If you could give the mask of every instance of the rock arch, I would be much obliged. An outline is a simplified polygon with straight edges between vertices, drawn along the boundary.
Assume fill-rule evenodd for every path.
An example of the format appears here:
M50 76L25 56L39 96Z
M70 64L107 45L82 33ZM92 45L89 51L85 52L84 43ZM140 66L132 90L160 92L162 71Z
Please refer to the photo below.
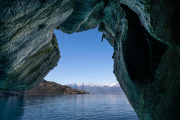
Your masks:
M0 90L23 90L32 88L56 65L60 57L60 53L57 44L56 36L53 33L54 29L59 29L66 33L70 33L84 31L99 26L99 31L104 32L103 36L114 48L114 52L113 56L114 60L114 72L122 88L126 94L128 99L138 115L139 119L144 120L176 120L180 118L179 113L180 105L179 100L180 86L179 82L180 74L180 49L178 39L179 30L178 29L179 23L177 19L180 18L179 11L179 7L180 3L176 0L92 0L25 0L21 1L15 0L1 0L0 5L1 6L0 11Z

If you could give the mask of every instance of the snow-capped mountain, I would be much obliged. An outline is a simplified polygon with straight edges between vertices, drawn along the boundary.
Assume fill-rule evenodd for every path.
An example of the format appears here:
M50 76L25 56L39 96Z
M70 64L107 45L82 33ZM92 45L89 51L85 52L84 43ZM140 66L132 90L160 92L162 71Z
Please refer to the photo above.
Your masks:
M90 86L94 87L92 86L105 87L119 87L120 85L116 83L106 84L101 84L103 85L99 84L88 83L84 83L78 84L74 83L72 84L68 84L68 86L84 86L82 85L86 86Z
M96 84L86 83L79 84L73 83L74 84L70 84L66 85L69 86L75 89L82 90L83 90L90 93L97 94L122 94L123 92L119 85L120 84L115 83L109 84L102 84L104 85L100 84Z

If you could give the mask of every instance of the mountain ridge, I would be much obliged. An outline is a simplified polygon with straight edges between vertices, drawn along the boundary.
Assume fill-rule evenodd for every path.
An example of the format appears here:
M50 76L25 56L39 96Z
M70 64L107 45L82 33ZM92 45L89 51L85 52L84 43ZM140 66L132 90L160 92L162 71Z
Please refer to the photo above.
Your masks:
M74 89L87 91L87 92L95 94L124 94L119 84L115 83L106 84L102 84L86 83L74 83L70 84L67 84L67 86L72 87Z
M73 83L71 84L67 84L67 86L72 85L83 86L81 85L89 86L93 86L106 87L104 86L111 87L119 87L121 86L117 83L111 83L103 84L89 83Z

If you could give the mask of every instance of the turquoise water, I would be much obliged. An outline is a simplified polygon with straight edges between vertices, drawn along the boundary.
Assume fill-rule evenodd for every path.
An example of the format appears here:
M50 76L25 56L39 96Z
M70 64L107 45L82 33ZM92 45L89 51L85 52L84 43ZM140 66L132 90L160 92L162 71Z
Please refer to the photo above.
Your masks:
M137 120L137 116L124 95L61 95L59 96L37 96L15 97L1 97L0 100L0 120Z

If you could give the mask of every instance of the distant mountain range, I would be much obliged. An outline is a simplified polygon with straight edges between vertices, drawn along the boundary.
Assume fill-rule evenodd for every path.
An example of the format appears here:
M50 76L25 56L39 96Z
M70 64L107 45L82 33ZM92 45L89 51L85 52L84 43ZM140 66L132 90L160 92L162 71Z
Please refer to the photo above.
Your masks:
M101 85L99 84L91 84L87 83L79 84L74 83L72 84L68 84L67 86L74 88L72 89L82 90L90 93L97 94L123 94L123 92L120 86L118 86L120 85L116 83L108 84Z
M91 84L87 83L79 84L75 84L61 85L57 83L44 80L42 80L37 86L32 89L25 92L12 91L6 92L8 91L0 91L0 97L3 96L15 96L32 95L49 95L66 94L90 94L88 93L97 94L123 94L123 92L119 85L120 84L115 83L109 84L99 85L101 84Z

